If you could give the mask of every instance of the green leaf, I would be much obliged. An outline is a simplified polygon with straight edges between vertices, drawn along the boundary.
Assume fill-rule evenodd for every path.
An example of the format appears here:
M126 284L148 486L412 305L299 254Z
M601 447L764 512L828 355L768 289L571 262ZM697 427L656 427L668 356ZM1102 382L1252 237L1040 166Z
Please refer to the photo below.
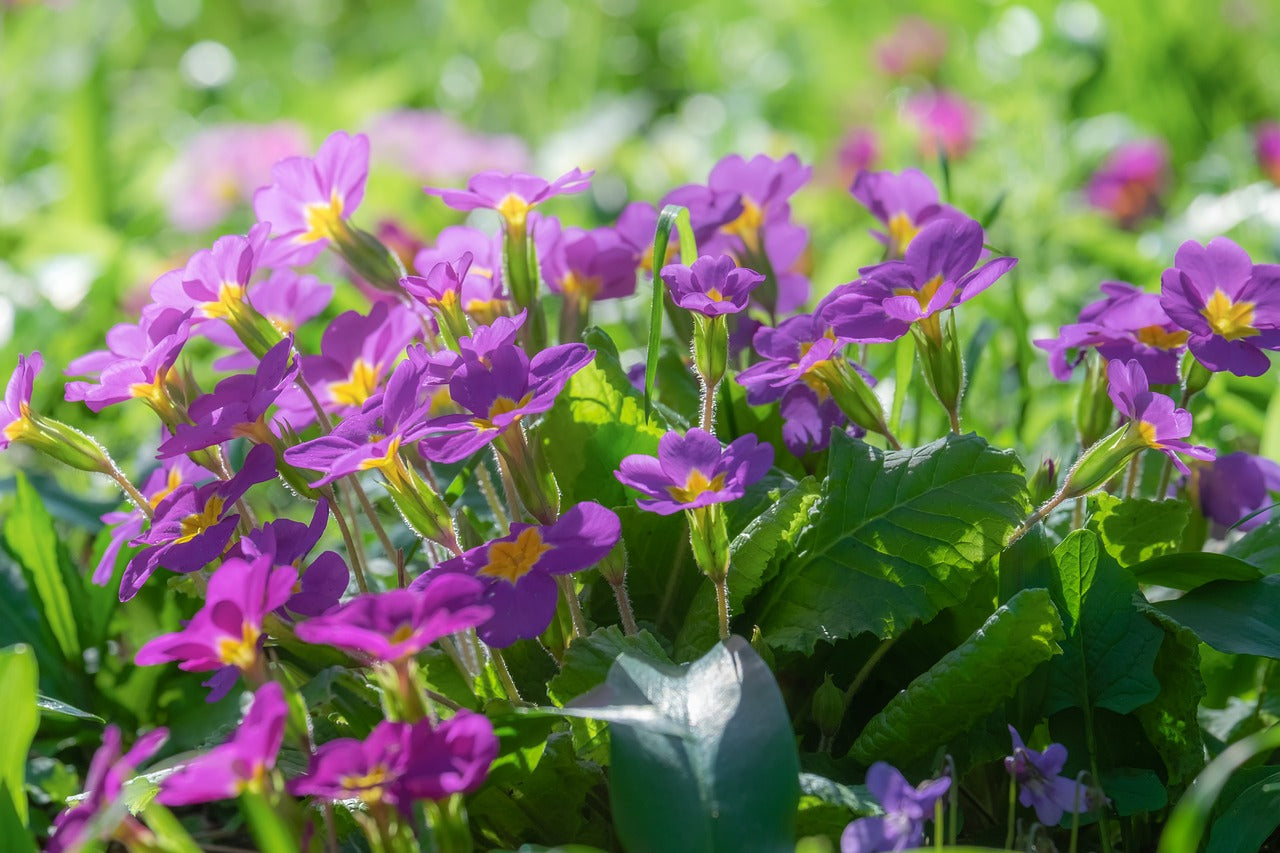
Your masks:
M1165 636L1155 661L1153 673L1161 686L1160 693L1155 700L1137 709L1135 713L1147 736L1164 761L1169 787L1182 787L1204 768L1204 743L1198 716L1200 703L1207 692L1200 671L1199 640L1194 634L1153 608L1141 607L1143 613L1162 630Z
M38 495L20 472L17 476L16 498L13 510L5 522L3 530L5 545L21 567L28 586L39 599L39 610L66 661L78 667L81 659L82 647L76 615L84 611L84 581L71 564L54 528L52 519L41 503Z
M1269 775L1249 786L1232 799L1214 822L1210 832L1206 853L1233 853L1237 851L1261 849L1263 844L1280 825L1280 809L1276 808L1276 796L1280 786L1280 771L1271 766ZM1264 768L1256 768L1264 772Z
M239 797L240 807L256 844L261 853L292 853L297 850L298 844L293 831L262 794L246 792Z
M1160 602L1154 606L1180 624L1190 629L1205 643L1222 652L1252 655L1280 659L1280 624L1275 617L1280 611L1280 575L1270 575L1258 580L1242 582L1218 581L1201 586L1186 593L1181 598Z
M157 837L157 848L168 853L201 853L201 849L177 818L166 808L160 804L152 801L141 810L146 824ZM297 841L291 841L293 847L268 847L255 835L263 853L277 853L277 851L292 851L297 849Z
M627 637L616 625L598 629L588 636L573 642L566 651L560 672L551 679L547 686L549 697L559 706L605 682L613 662L624 653L631 653L656 662L670 663L670 658L653 635L643 629L634 637Z
M1099 535L1105 548L1124 567L1175 552L1180 545L1190 512L1186 503L1178 500L1164 500L1122 499L1106 494L1100 494L1090 499L1091 513L1088 527Z
M728 583L731 614L741 613L745 602L775 575L780 562L793 552L797 536L808 520L810 510L818 500L819 488L817 481L811 476L775 499L731 541ZM714 587L706 581L698 588L676 641L676 656L680 659L688 659L703 653L719 639Z
M830 450L830 473L821 497L810 512L810 523L799 535L795 554L761 594L758 624L771 646L810 652L818 640L836 640L869 631L882 639L897 636L913 624L933 618L940 610L963 601L981 566L1002 549L1007 538L1028 511L1022 467L1013 453L992 448L977 435L951 435L915 449L885 452L836 432Z
M1266 574L1270 574L1280 572L1280 519L1273 519L1252 530L1226 548L1226 554L1257 566Z
M36 703L38 676L35 656L30 647L18 645L0 651L0 722L0 732L4 733L0 740L0 783L6 786L12 797L13 808L23 826L27 824L27 804L25 792L25 772L28 752L38 727L38 714Z
M630 498L613 473L625 456L636 453L656 455L658 440L667 431L662 422L646 422L642 396L633 388L619 362L612 343L602 331L591 329L586 334L586 341L597 350L595 358L573 376L536 429L536 439L556 475L564 506L590 499L606 506L619 506L629 503Z
M1119 816L1126 817L1135 814L1158 811L1168 805L1168 794L1158 775L1149 769L1121 768L1101 771L1100 786Z
M36 700L36 705L41 713L56 715L97 722L101 724L106 723L104 719L96 715L50 697L38 694Z
M800 796L799 763L788 712L770 670L742 637L733 636L688 666L658 665L626 653L612 666L606 683L572 704L584 713L607 712L612 708L649 708L654 719L611 724L611 796L614 820L621 846L633 853L671 850L672 839L679 838L681 851L793 851L797 802Z
M801 797L797 820L797 836L823 835L835 843L849 822L857 818L879 814L883 811L865 786L853 786L842 784L812 773L800 773Z
M665 263L671 230L674 226L678 230L682 264L691 265L697 257L697 250L688 209L677 205L665 205L659 214L653 247L653 284L650 311L644 394L644 413L646 421L650 417L661 344L663 297L665 291L660 274L661 268Z
M1190 590L1217 580L1242 581L1256 580L1264 575L1257 566L1233 556L1222 554L1199 552L1169 554L1146 560L1128 568L1138 582L1142 584L1163 586L1181 590Z
M37 846L23 819L15 809L14 804L19 797L25 804L25 797L20 789L15 797L6 781L0 781L0 838L4 839L6 850L10 850L14 853L37 853Z
M1066 538L1053 553L1059 570L1053 592L1062 613L1067 636L1062 655L1051 664L1046 713L1077 706L1089 713L1092 708L1105 708L1123 715L1157 698L1161 689L1152 669L1165 635L1134 606L1138 587L1130 574L1102 549L1095 533L1079 529Z
M1033 589L1019 591L966 640L892 698L886 707L868 723L850 749L850 756L866 766L879 759L898 764L926 754L960 734L1014 693L1019 683L1045 661L1062 651L1057 644L1063 638L1062 621L1047 590Z

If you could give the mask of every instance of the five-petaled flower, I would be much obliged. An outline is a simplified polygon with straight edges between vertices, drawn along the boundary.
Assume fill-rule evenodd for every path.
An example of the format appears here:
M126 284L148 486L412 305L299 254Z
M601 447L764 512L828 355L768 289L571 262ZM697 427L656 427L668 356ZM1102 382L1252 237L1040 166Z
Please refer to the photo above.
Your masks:
M772 465L774 453L771 445L759 443L754 434L744 435L725 447L711 434L699 428L692 428L683 436L674 431L666 433L659 441L657 458L637 453L624 458L615 474L618 481L646 495L636 503L640 508L663 515L700 508L741 498L749 486L763 478Z
M1182 453L1195 459L1212 460L1216 453L1208 447L1190 444L1184 440L1192 432L1192 417L1186 409L1177 408L1170 397L1150 391L1147 378L1140 364L1135 359L1125 363L1113 359L1108 364L1108 393L1117 410L1130 420L1129 432L1145 445L1166 455L1182 474L1189 474L1189 467L1176 455Z

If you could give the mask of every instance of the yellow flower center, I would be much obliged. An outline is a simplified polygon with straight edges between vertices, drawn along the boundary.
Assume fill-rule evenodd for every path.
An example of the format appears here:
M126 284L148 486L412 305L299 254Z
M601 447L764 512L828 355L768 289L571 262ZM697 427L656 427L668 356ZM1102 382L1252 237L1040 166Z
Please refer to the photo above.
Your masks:
M1215 333L1229 341L1256 335L1258 331L1252 324L1254 320L1254 303L1244 301L1233 303L1221 289L1216 289L1201 312Z
M412 624L406 623L399 626L391 635L389 639L391 643L396 644L403 643L412 637L415 630Z
M528 404L532 397L532 392L528 392L518 401L505 397L498 397L491 406L486 418L476 418L472 420L472 424L481 429L496 429L494 421L497 417L511 412ZM512 422L514 424L521 416L517 416Z
M383 456L366 459L360 462L358 466L359 470L380 470L392 485L401 486L407 484L409 473L399 454L401 439L397 437L390 441L387 451ZM374 435L370 437L371 443L381 440L384 436Z
M472 299L467 302L464 311L483 325L491 325L496 318L502 315L505 306L503 301L495 299L489 300Z
M1144 421L1139 421L1136 425L1137 430L1141 438L1151 447L1156 448L1160 446L1156 438L1156 428L1154 424Z
M366 802L377 802L381 797L383 787L388 780L388 770L383 764L377 764L365 774L344 776L340 780L340 784L344 789L355 792L360 799Z
M202 511L188 516L181 521L181 534L175 543L186 543L215 525L220 519L224 505L224 499L218 495L211 495Z
M721 228L722 232L739 237L749 252L758 252L760 230L764 223L764 211L752 200L744 196L742 199L743 211L738 217Z
M566 276L561 284L564 295L589 299L594 299L601 289L602 283L600 277L581 277L571 271Z
M902 257L910 243L922 228L912 222L906 213L900 212L893 215L888 221L887 226L890 254L895 257Z
M337 404L359 407L376 391L380 374L379 366L371 364L362 358L357 358L347 381L330 385L330 398Z
M509 193L497 204L496 209L510 227L520 231L524 231L528 212L530 207L526 200L513 193Z
M1185 344L1189 336L1189 332L1183 330L1169 331L1158 325L1150 325L1138 329L1135 334L1139 342L1151 347L1161 349L1175 349Z
M916 299L922 312L927 310L930 303L943 283L943 276L939 274L930 279L918 290L911 288L898 288L894 290L894 296L910 296Z
M19 403L19 417L4 427L3 433L6 439L11 442L19 440L24 435L26 430L31 426L29 404L24 401Z
M514 541L493 543L488 550L488 563L476 573L480 576L497 578L513 584L531 571L543 553L551 549L551 546L544 543L537 528L528 528L520 533Z
M343 199L335 190L331 195L329 204L315 203L307 205L304 211L307 231L295 238L297 242L304 244L335 237L342 227Z
M689 474L684 486L670 486L666 488L674 500L684 503L694 502L701 494L710 491L718 491L724 488L725 474L719 474L710 480L699 469L695 469Z
M246 792L258 794L265 793L267 786L267 779L268 771L266 765L260 761L256 761L253 765L251 772L248 778L239 781L238 786L239 792Z
M712 288L707 290L705 295L713 301L718 302L726 301L724 295L716 288Z
M236 282L222 282L219 287L217 300L202 303L200 309L203 315L208 318L223 319L234 315L243 304L244 298L244 288Z
M182 476L180 471L176 465L175 467L169 470L165 486L148 501L154 510L163 499L173 492L182 482Z
M234 665L243 671L251 668L257 660L257 642L261 635L260 630L251 624L245 623L242 628L242 634L240 638L230 637L220 638L217 643L218 658L226 665Z

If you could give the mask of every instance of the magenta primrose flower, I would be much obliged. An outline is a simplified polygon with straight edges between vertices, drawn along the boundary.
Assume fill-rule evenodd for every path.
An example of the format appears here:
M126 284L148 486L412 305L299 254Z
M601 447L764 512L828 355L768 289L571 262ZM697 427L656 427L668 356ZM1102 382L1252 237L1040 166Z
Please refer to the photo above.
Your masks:
M243 468L229 480L219 480L199 487L185 483L177 487L156 505L150 528L131 543L145 546L132 558L124 570L120 590L120 601L130 600L158 567L181 573L200 571L223 553L240 518L233 510L237 501L254 485L274 479L276 473L274 453L267 445L257 445L248 452Z
M576 168L551 182L538 177L522 173L507 174L494 171L480 172L468 181L466 190L424 187L426 193L438 196L451 208L461 211L480 209L491 209L497 211L509 227L523 230L530 210L538 204L556 196L581 192L588 188L593 171L584 172Z
M1068 381L1074 368L1081 362L1089 349L1096 349L1104 359L1136 360L1141 364L1150 381L1160 384L1173 384L1179 381L1179 359L1190 334L1167 317L1158 294L1148 293L1127 282L1108 281L1101 284L1105 297L1086 306L1080 313L1079 322L1061 327L1057 338L1035 340L1034 345L1049 352L1051 373L1060 381Z
M1247 531L1260 525L1273 515L1269 512L1258 512L1273 505L1272 493L1280 491L1280 465L1271 459L1242 452L1235 452L1218 458L1206 466L1194 466L1189 481L1201 511L1213 524L1216 534L1222 535L1234 526Z
M286 604L292 594L299 573L291 566L275 567L269 558L261 557L251 562L235 558L228 559L217 568L209 579L205 603L181 631L159 636L146 643L135 655L135 663L141 667L177 661L180 670L192 672L219 670L247 672L259 667L265 615ZM234 680L218 680L219 689L209 695L208 701L215 701L227 692Z
M300 274L289 268L275 269L264 279L250 283L247 292L247 301L283 335L293 333L323 312L332 299L334 289L332 285L320 282L314 275ZM211 320L200 325L201 335L233 352L214 362L214 368L221 371L256 370L259 359L251 354L231 327L223 320Z
M228 741L191 759L163 778L156 799L165 806L185 806L219 801L236 797L243 792L264 793L268 787L268 777L274 767L284 737L288 710L283 689L278 682L269 681L255 692L251 708Z
M546 348L530 359L520 347L510 344L499 345L488 356L487 362L466 358L449 381L450 398L467 413L441 416L431 419L419 447L421 453L430 460L443 463L460 461L485 446L525 417L547 411L570 377L594 358L595 351L578 342Z
M729 255L722 255L718 257L702 256L691 265L673 264L662 267L661 276L668 288L675 303L682 308L709 316L717 316L744 311L748 307L751 291L764 280L764 276L752 270L737 266Z
M547 217L541 220L535 234L540 234L539 261L542 274L551 292L588 302L628 297L635 292L637 265L633 250L614 229L605 227L588 231L577 228L561 229L555 220ZM542 239L548 244L544 251Z
M886 262L860 270L865 280L838 288L823 301L818 313L842 339L864 342L885 342L895 340L908 332L913 323L925 321L972 298L990 286L1017 263L1017 258L996 258L974 269L983 252L983 229L972 219L943 218L929 224L910 242L903 260Z
M930 76L935 72L946 55L947 47L947 34L936 25L921 17L912 15L900 19L892 33L877 40L874 46L876 62L882 72L894 76L905 76L911 74Z
M884 762L876 762L869 768L866 779L867 787L885 811L885 815L861 818L850 823L841 835L841 853L881 853L885 851L900 851L923 845L925 821L934 818L935 804L950 790L952 779L947 777L926 781L918 787L912 786L899 770Z
M118 555L124 545L140 536L146 523L146 516L140 508L130 505L128 510L107 512L100 519L110 530L108 543L92 576L93 582L101 587L107 585L111 580ZM141 494L148 499L153 510L166 497L184 483L196 484L201 480L207 480L209 476L206 470L183 456L168 461L160 467L152 471L140 489Z
M1215 458L1215 452L1207 447L1190 444L1183 440L1192 432L1192 417L1186 409L1176 408L1172 398L1150 391L1147 378L1140 364L1135 359L1125 363L1113 359L1108 364L1109 395L1117 410L1131 421L1131 426L1148 446L1166 455L1183 475L1189 474L1190 470L1177 454L1181 453L1196 459L1207 461Z
M330 135L321 146L314 158L291 157L277 163L272 171L272 184L258 190L254 196L254 210L259 222L268 225L272 234L299 247L308 247L298 263L313 260L325 246L345 229L345 222L356 210L363 198L369 165L369 139L363 134L352 135L339 131Z
M240 539L228 552L228 557L238 557L250 561L266 556L275 566L290 565L299 571L300 578L284 607L286 611L303 616L319 616L337 606L349 583L351 572L342 557L333 551L325 551L307 564L305 559L325 531L330 510L327 502L322 499L317 502L311 521L307 524L283 518L266 523Z
M1255 153L1260 167L1265 175L1275 184L1280 184L1280 123L1269 121L1261 124L1255 129L1254 134Z
M621 534L619 519L615 513L596 503L584 502L574 506L552 524L543 526L515 523L507 535L439 564L413 582L410 589L424 589L437 578L454 572L473 577L484 583L482 601L492 609L492 616L477 629L478 634L489 646L506 647L518 640L536 637L546 629L554 616L558 592L554 576L572 573L595 565L615 546Z
M472 260L463 279L459 298L463 311L481 323L489 323L507 311L510 299L503 285L502 234L490 234L465 226L449 226L439 233L434 246L421 249L414 257L414 267L420 276L426 276L440 263L455 264L466 254L471 254Z
M1124 144L1111 153L1090 179L1085 188L1085 196L1089 205L1107 213L1124 228L1131 228L1160 210L1160 199L1168 186L1169 156L1163 142L1147 138Z
M192 310L151 305L144 309L139 324L117 324L106 335L107 349L89 353L74 360L67 366L67 375L92 375L94 380L67 382L65 388L65 399L71 402L80 401L95 412L114 404L137 398L143 399L159 411L168 410L166 383L191 331Z
M296 627L297 636L306 642L318 645L330 645L381 662L393 662L415 655L444 636L478 626L491 617L493 608L480 602L484 585L478 580L452 571L414 589L400 589L360 595L333 611L300 623Z
M1280 350L1280 264L1254 264L1243 249L1227 238L1217 237L1204 246L1194 241L1184 242L1175 253L1175 265L1162 273L1161 305L1170 318L1189 333L1188 348L1201 364L1213 371L1227 371L1239 376L1261 376L1271 364L1263 350Z
M921 171L909 168L898 174L889 171L875 172L865 171L858 173L850 188L852 194L885 228L885 232L871 231L872 235L887 247L889 258L902 258L908 245L924 226L937 218L958 217L964 214L940 203L938 191L930 179Z
M643 509L663 516L742 498L748 487L763 478L772 466L774 453L771 445L759 443L754 434L744 435L725 447L710 433L693 427L684 436L672 430L660 438L657 457L636 454L625 457L614 475L621 483L646 495L636 504Z
M0 407L0 450L5 449L22 434L29 420L31 399L33 394L35 378L43 368L43 358L40 352L34 351L29 355L19 354L17 364L7 383L3 403Z
M406 276L399 281L401 285L409 295L427 307L439 311L462 307L462 290L474 257L467 251L454 262L442 261L436 264L423 276Z
M88 843L109 838L120 824L98 825L98 818L120 799L125 783L135 775L137 768L156 753L168 737L167 728L157 728L139 737L131 749L122 754L122 738L120 729L112 723L104 731L102 745L95 753L85 777L85 799L61 812L53 822L52 835L45 849L47 853L60 853L77 850ZM125 809L119 812L120 822L137 824ZM91 828L97 830L96 837L90 833Z
M1013 726L1009 726L1013 747L1013 754L1004 759L1005 770L1019 786L1019 802L1026 807L1034 807L1038 821L1045 826L1052 827L1058 825L1064 813L1083 813L1091 810L1097 805L1094 794L1075 780L1059 776L1068 758L1067 749L1060 744L1052 743L1042 752L1029 749Z
M939 151L944 151L950 160L962 159L972 147L978 119L975 108L970 102L956 93L940 90L934 90L915 94L909 98L904 106L904 111L909 119L919 128L921 136L919 146L922 156L932 159L937 158Z
M789 317L776 327L761 326L754 334L751 344L760 360L738 374L734 380L747 389L747 400L752 405L763 405L780 399L790 387L799 382L805 382L826 395L826 387L814 374L839 355L848 341L840 339L814 313Z
M844 133L836 153L836 159L843 184L847 186L862 172L871 168L876 162L880 153L879 139L873 130L865 127L851 127Z
M377 724L365 741L343 738L323 743L312 757L307 773L289 783L288 790L293 796L312 796L333 802L358 798L371 805L381 803L394 805L406 815L414 801L424 799L440 800L456 793L470 793L482 784L500 746L487 717L464 710L434 726L426 719L414 724L386 721Z
M165 273L152 284L150 292L153 301L160 305L192 312L191 323L195 326L211 319L225 319L239 312L251 279L259 269L268 265L266 257L270 225L261 223L252 227L246 235L229 235L218 238L209 249L203 249L193 254L184 268Z

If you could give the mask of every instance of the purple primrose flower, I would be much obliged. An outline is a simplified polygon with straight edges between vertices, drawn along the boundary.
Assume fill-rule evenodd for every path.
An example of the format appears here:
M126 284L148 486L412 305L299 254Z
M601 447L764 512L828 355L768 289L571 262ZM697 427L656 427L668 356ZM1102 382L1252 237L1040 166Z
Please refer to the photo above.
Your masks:
M561 229L554 219L544 217L538 221L535 231L539 243L538 254L541 272L551 291L584 303L628 297L635 292L637 264L634 251L614 229L605 227L588 231L577 228Z
M884 232L872 231L872 236L886 245L889 259L902 258L909 244L922 228L936 218L956 217L963 216L958 211L940 203L938 191L930 179L920 170L908 169L897 174L887 171L876 172L866 171L858 173L850 188L852 194L885 228Z
M19 354L17 364L7 383L3 401L0 405L0 450L6 449L11 443L20 437L29 422L31 401L35 378L43 368L43 357L39 351L34 351L29 355Z
M503 278L502 234L490 234L464 226L450 226L442 230L437 237L435 246L422 249L415 254L414 265L419 275L427 276L440 262L455 265L467 253L473 258L463 278L459 298L463 311L479 322L490 323L508 310L509 297L504 289Z
M712 435L698 428L692 428L683 436L673 430L660 438L657 457L636 454L625 457L615 475L619 482L646 495L636 503L642 509L664 515L735 500L744 496L746 488L767 475L773 461L773 447L767 444L760 444L754 434L744 435L725 447Z
M593 171L584 172L576 168L551 182L535 176L521 173L506 174L493 171L479 173L468 181L466 190L435 188L423 188L429 194L439 196L447 206L456 210L492 209L498 212L508 226L523 230L530 210L538 204L555 196L581 192L588 188Z
M107 585L112 577L117 558L124 545L140 536L146 523L146 517L142 509L131 506L128 510L107 512L99 519L110 528L109 541L92 576L93 582L101 587ZM194 483L208 477L208 472L184 456L169 460L165 465L153 470L140 489L141 494L148 499L153 510L165 498L184 483Z
M1124 228L1132 228L1160 210L1160 199L1168 186L1169 156L1163 143L1149 139L1126 143L1111 153L1089 180L1085 188L1085 196L1089 205L1107 213Z
M228 553L228 557L238 557L251 561L266 555L275 566L289 565L298 570L300 576L291 596L284 606L285 610L303 616L318 616L336 607L350 580L350 570L340 555L333 551L325 551L304 566L304 561L324 532L330 510L326 501L321 499L317 504L309 524L282 518L270 522L242 537Z
M284 737L288 708L281 685L273 680L259 688L254 695L252 706L230 739L224 743L191 759L161 781L157 801L167 806L183 806L213 802L233 798L244 792L264 793L268 787L268 777L274 767Z
M950 776L922 783L919 787L912 786L898 770L885 762L876 762L869 768L866 779L867 787L886 813L882 816L861 818L850 823L841 835L841 853L881 853L885 851L900 851L921 846L924 838L924 823L933 817L937 801L947 793L951 786Z
M96 380L68 382L65 387L65 400L80 401L94 411L131 399L142 398L158 412L167 412L169 408L167 386L177 360L190 335L193 311L153 305L144 310L139 324L119 324L107 332L107 350L91 352L72 361L66 371L68 375L96 375Z
M492 608L480 602L484 586L480 581L457 573L447 573L416 589L396 589L385 592L360 595L334 611L299 623L296 628L297 637L308 643L329 645L364 656L374 661L393 662L416 654L444 636L481 624L492 615Z
M1193 466L1189 480L1201 511L1213 524L1216 533L1221 535L1234 526L1247 531L1264 523L1273 513L1258 512L1275 504L1271 493L1280 491L1280 465L1271 459L1242 452L1235 452L1218 458L1206 466Z
M751 291L764 280L764 276L752 270L737 266L729 255L722 255L718 257L702 256L691 265L673 264L661 268L661 277L669 289L674 302L682 308L709 316L717 316L745 311L749 303Z
M1059 776L1068 758L1067 749L1059 743L1050 744L1042 753L1029 749L1013 726L1009 726L1013 747L1012 754L1004 759L1005 770L1019 786L1019 802L1026 807L1034 807L1039 823L1051 827L1058 825L1064 813L1082 813L1092 810L1096 804L1093 794L1075 780Z
M1176 454L1181 453L1196 459L1207 461L1215 458L1215 452L1210 448L1190 444L1183 440L1192 432L1192 417L1188 411L1176 407L1171 397L1150 392L1147 378L1140 364L1135 359L1125 363L1113 359L1108 364L1107 372L1109 384L1108 393L1117 410L1131 421L1131 426L1148 446L1166 455L1182 474L1190 474L1189 468Z
M491 646L506 647L518 640L536 637L545 630L553 618L557 600L556 575L568 574L594 566L615 546L621 534L620 523L615 513L593 502L576 504L551 525L513 524L509 534L439 564L413 582L410 589L424 589L437 578L457 572L484 582L483 603L492 608L492 616L478 628L479 637Z
M837 357L847 342L839 338L813 313L788 318L776 327L760 326L753 336L752 345L760 360L738 374L734 380L747 389L747 401L752 405L762 405L779 400L795 383L804 382L821 395L828 395L826 384L816 374Z
M274 270L264 279L251 283L247 291L247 302L283 335L294 333L325 310L332 298L334 290L332 285L320 282L315 276L300 274L289 268ZM210 320L200 325L200 333L210 340L234 352L213 362L215 369L225 371L255 370L260 360L249 352L233 329L223 320Z
M1280 349L1280 265L1254 264L1243 249L1227 238L1219 237L1202 246L1194 241L1184 242L1175 253L1175 266L1165 270L1162 276L1161 304L1170 318L1189 333L1188 348L1201 364L1213 371L1227 371L1239 376L1261 376L1271 364L1263 350Z

